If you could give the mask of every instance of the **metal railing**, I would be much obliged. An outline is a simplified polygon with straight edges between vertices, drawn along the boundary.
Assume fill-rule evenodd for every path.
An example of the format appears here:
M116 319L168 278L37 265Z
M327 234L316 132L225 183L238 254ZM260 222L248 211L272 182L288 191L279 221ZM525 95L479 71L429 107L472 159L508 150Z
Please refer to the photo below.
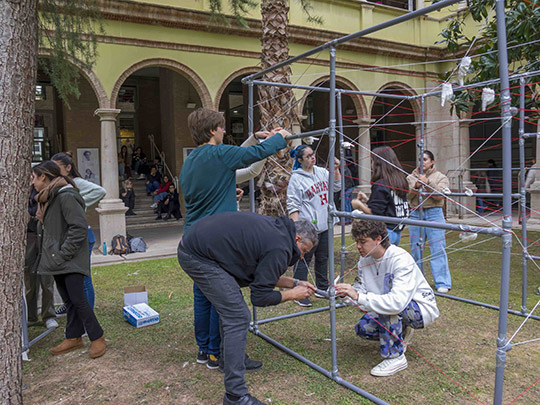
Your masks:
M175 176L167 164L165 158L165 152L160 151L154 139L154 135L150 134L148 137L150 141L151 150L150 154L153 161L157 153L160 158L167 175L168 175L173 182L177 191L179 190L179 181L178 176Z

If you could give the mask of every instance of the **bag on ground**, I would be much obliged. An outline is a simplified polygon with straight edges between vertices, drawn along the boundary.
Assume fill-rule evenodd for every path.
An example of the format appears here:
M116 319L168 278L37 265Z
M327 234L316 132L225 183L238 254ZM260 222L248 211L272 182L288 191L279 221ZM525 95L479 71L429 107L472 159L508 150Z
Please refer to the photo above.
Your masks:
M142 238L143 237L136 237L132 238L130 243L131 251L134 252L146 252L147 246L145 242Z
M131 252L130 246L129 245L125 236L123 235L118 234L113 237L111 246L112 246L111 252L112 254L121 255L127 254Z

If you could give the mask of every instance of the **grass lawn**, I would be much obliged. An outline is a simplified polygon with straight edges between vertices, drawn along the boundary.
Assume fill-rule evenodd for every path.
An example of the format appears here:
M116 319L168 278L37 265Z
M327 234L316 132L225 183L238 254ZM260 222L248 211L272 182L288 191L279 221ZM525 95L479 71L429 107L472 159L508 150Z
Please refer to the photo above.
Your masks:
M24 363L24 402L30 404L141 404L221 404L223 393L223 374L195 362L197 350L193 333L192 282L179 267L175 258L94 268L92 272L96 293L96 313L104 329L109 351L101 358L92 361L88 356L89 342L84 348L62 356L52 357L48 349L62 342L65 317L60 320L60 328L31 348L30 361ZM407 352L409 368L389 378L370 377L369 370L380 361L377 344L355 337L354 326L363 313L355 306L337 310L338 366L341 377L392 404L441 404L492 403L493 397L498 311L438 297L437 301L441 314L434 324L424 330L417 331ZM370 403L359 395L340 386L257 337L248 334L248 351L251 357L264 361L264 369L246 376L250 392L261 400L272 404L347 404ZM500 239L479 235L477 240L466 245L458 241L457 232L448 232L447 239L453 283L452 295L498 305L500 285ZM329 311L259 326L260 330L327 369L331 369ZM540 341L515 346L508 354L505 372L504 403L509 403L540 378ZM149 304L161 314L161 323L137 330L122 319L123 286L146 284L149 294ZM510 308L518 311L521 306L521 250L514 239L510 289ZM540 297L535 294L540 286L540 271L534 264L529 263L527 308L532 309ZM286 303L275 306L258 310L259 319L300 311L295 303ZM540 322L529 320L514 339L514 343L540 337ZM539 404L540 384L536 384L515 402L521 404ZM509 315L508 339L525 318ZM353 269L359 255L351 245L345 268ZM43 327L31 327L30 339L43 332ZM540 255L540 245L533 245L529 250L532 255ZM314 307L324 306L328 301L313 298ZM529 240L539 240L540 233L528 232ZM347 271L346 281L353 282L355 270ZM404 236L400 245L408 250L408 239ZM428 282L432 283L428 264L426 270ZM340 238L336 238L336 253L340 248ZM465 246L467 250L449 253Z

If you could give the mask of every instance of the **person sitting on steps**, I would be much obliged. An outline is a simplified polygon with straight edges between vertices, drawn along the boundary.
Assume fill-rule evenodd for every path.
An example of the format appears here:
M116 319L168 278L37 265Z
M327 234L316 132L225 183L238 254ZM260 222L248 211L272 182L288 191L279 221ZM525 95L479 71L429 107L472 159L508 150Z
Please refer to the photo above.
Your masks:
M174 184L171 183L167 192L163 200L159 200L157 207L158 213L156 220L161 220L159 219L167 220L174 216L178 221L182 216L180 210L180 205L177 191L176 190ZM162 213L167 215L162 219Z
M124 203L128 210L125 214L127 216L137 215L133 210L135 205L135 193L133 189L132 181L128 179L124 181L123 186L120 190L120 198Z

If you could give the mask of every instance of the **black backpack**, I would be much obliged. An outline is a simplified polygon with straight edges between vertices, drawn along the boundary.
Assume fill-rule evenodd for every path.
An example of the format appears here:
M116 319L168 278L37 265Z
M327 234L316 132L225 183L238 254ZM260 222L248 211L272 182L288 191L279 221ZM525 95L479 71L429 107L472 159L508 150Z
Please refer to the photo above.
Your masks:
M112 240L111 249L110 253L118 255L122 255L127 254L131 252L130 247L125 236L119 234L114 236Z

